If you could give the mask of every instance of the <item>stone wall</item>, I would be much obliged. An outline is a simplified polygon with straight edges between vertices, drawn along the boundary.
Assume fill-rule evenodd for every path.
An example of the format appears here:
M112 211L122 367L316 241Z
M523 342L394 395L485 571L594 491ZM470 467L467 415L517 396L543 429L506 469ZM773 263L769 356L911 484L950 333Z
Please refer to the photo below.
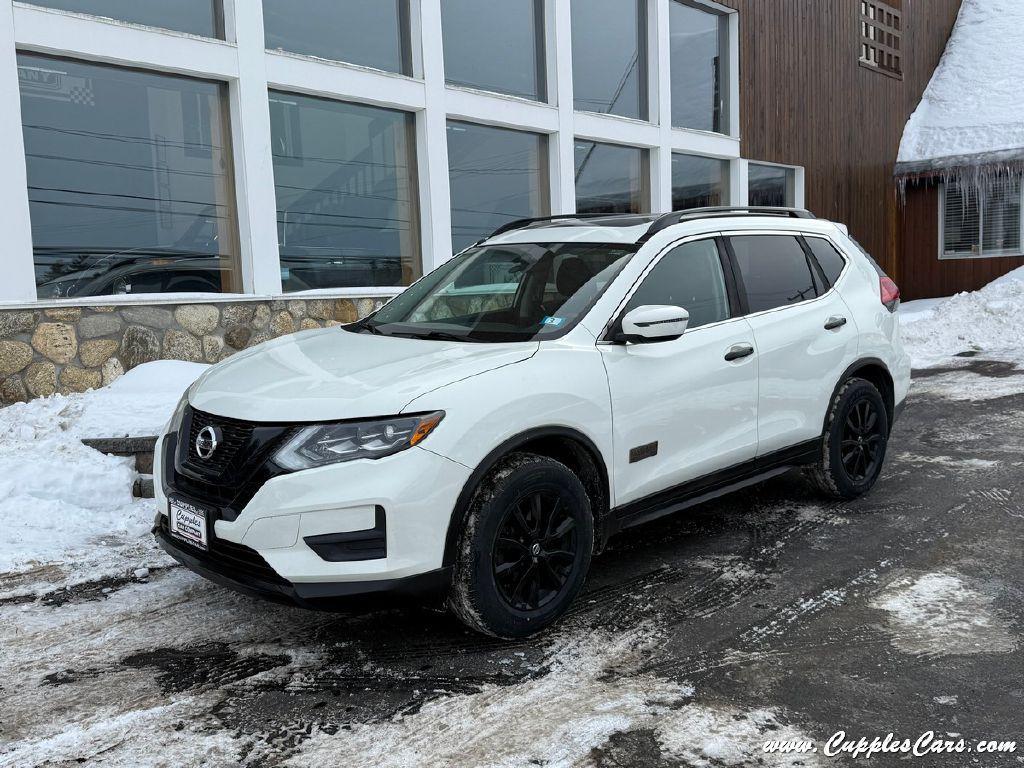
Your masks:
M52 394L78 392L108 384L136 365L155 360L168 359L215 363L240 350L294 331L351 323L375 310L385 299L359 299L251 300L217 303L73 306L50 308L0 310L0 405Z

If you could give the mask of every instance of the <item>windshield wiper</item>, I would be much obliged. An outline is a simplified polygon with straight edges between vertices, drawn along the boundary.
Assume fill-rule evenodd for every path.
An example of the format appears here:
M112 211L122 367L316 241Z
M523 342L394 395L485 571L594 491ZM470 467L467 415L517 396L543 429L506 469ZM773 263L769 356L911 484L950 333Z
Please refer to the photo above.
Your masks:
M409 331L410 332L394 332L387 335L429 340L440 340L462 342L473 341L466 336L437 330L432 330L421 333Z

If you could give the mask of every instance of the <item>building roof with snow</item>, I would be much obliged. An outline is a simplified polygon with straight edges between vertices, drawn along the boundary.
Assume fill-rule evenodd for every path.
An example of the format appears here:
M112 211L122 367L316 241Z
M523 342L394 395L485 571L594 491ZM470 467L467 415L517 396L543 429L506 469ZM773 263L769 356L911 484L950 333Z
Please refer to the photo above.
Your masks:
M904 178L918 176L953 175L992 166L1007 171L1024 170L1024 0L964 0L944 53L916 109L905 127L897 160L896 175Z

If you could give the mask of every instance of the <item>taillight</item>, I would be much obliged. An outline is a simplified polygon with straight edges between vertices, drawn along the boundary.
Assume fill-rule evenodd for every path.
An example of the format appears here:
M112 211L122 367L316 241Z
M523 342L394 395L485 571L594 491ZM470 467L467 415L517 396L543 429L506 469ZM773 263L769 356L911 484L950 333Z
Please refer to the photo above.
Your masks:
M882 304L891 312L895 311L899 303L900 297L900 290L893 280L887 276L881 275L879 280L880 286L880 296Z

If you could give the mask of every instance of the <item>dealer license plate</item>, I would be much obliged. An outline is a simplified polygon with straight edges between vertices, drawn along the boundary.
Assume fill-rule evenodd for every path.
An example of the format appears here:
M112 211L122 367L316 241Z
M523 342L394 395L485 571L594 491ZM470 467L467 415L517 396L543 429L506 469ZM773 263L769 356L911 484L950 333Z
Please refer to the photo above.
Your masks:
M208 535L206 511L186 502L175 499L169 499L169 530L171 534L193 546L208 551Z

